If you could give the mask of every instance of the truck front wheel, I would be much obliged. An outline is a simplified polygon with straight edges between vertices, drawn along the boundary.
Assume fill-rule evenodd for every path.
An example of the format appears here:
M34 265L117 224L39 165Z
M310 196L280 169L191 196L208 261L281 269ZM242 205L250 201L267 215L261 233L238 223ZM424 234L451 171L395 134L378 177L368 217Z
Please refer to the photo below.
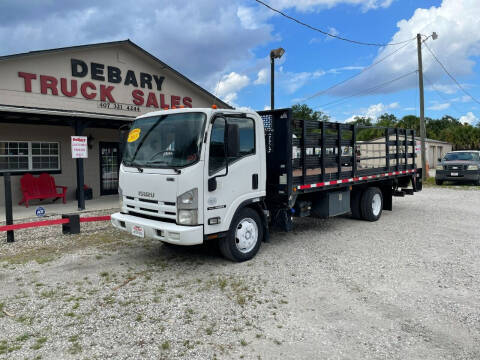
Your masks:
M235 262L240 262L252 259L255 256L259 249L263 238L263 228L261 220L257 212L249 208L243 208L234 218L226 237L220 240L220 250L223 256Z
M368 187L363 193L361 201L361 209L362 219L369 221L377 221L380 217L382 212L383 206L383 200L382 193L379 188L375 187Z

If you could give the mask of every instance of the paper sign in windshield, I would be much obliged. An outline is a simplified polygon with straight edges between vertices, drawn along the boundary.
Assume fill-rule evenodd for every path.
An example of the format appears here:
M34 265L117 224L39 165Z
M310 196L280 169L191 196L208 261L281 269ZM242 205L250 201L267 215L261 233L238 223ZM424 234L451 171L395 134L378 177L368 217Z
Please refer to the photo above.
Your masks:
M135 128L137 129L134 129L129 132L128 139L127 141L130 143L131 142L135 142L140 137L141 129L139 128Z

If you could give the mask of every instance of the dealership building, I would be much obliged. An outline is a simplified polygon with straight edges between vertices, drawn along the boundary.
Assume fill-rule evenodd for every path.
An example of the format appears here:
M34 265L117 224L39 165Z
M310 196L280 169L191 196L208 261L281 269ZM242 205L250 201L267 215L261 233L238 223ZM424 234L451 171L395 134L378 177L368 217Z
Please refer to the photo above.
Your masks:
M230 106L129 40L31 52L0 57L0 206L4 205L4 182L1 174L7 171L11 173L13 203L18 203L22 197L20 178L27 173L35 175L43 173L52 174L57 185L67 186L67 201L75 201L77 185L83 183L92 189L93 198L117 193L120 158L120 140L136 117L147 112L174 107L209 107L214 103L220 108L230 108ZM79 161L72 158L71 142L73 136L87 136L88 158Z

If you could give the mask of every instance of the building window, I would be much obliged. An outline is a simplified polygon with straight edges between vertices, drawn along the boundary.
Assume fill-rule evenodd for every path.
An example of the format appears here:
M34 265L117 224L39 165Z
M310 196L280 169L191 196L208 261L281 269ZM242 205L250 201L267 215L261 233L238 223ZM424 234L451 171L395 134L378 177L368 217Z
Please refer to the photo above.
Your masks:
M20 171L51 171L60 170L60 145L56 142L24 142L0 141L0 170L8 170L13 172Z

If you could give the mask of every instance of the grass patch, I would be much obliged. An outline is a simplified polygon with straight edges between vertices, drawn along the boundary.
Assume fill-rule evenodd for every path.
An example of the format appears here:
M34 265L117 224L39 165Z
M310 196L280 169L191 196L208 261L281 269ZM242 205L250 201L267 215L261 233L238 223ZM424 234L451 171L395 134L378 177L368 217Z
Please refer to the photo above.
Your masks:
M43 347L43 346L46 342L47 341L47 337L41 337L37 339L34 345L31 346L31 349L36 350L37 350Z
M27 333L24 334L19 336L15 339L18 342L23 342L27 340L31 337L31 334Z

